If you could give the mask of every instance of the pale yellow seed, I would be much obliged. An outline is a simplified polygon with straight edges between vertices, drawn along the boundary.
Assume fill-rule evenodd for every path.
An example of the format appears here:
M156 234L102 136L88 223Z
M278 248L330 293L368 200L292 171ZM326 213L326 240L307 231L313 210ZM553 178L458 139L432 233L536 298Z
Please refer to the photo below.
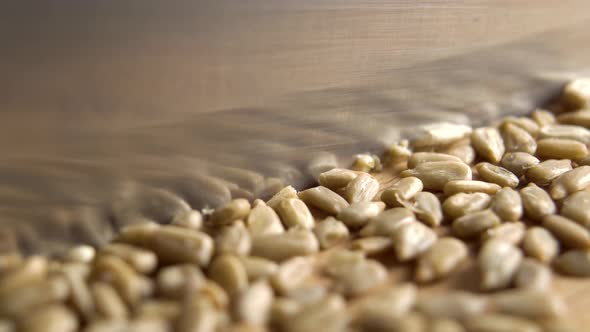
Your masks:
M464 332L466 331L462 324L455 320L451 319L446 319L436 319L431 321L429 327L429 332Z
M395 230L391 236L393 243L393 248L399 261L408 261L413 259L430 248L437 241L437 235L432 229L419 222L411 222L400 226L399 228Z
M553 260L557 255L559 251L559 243L551 233L544 228L540 227L531 227L526 232L522 243L522 247L526 255L534 258L543 263L547 263Z
M442 146L447 145L460 140L472 133L472 129L470 126L459 124L455 124L444 122L440 123L436 123L423 126L415 131L413 137L410 141L412 147Z
M443 191L446 196L450 196L459 193L468 193L481 192L492 195L502 188L495 183L491 183L482 181L468 180L457 180L455 181L451 181L446 184Z
M91 246L87 245L80 245L70 248L66 254L65 259L72 262L89 263L95 258L96 252L95 248ZM0 271L2 270L0 267Z
M585 191L581 191L572 194L562 201L563 202L560 213L562 216L566 217L575 221L586 228L590 228L590 192Z
M30 312L26 319L23 319L20 327L20 331L25 332L74 332L78 330L79 322L75 314L67 307L61 304L53 304L53 305L42 307Z
M294 227L282 234L274 234L259 236L253 239L251 255L266 258L275 261L282 261L291 257L311 254L319 251L319 244L315 235L308 229L300 227Z
M520 128L524 130L534 137L538 134L540 128L538 124L533 120L527 117L522 117L506 116L502 121L500 125L501 129L504 126L509 123Z
M581 109L590 106L590 80L584 78L580 78L572 81L567 84L564 88L562 92L562 99L565 104L571 109Z
M354 203L361 202L372 201L379 191L379 183L374 177L369 174L361 174L351 181L349 183L346 187L344 192L344 196L349 203Z
M319 186L299 192L298 196L302 200L307 204L316 208L329 214L336 215L343 209L350 205L343 197L326 187Z
M254 202L254 206L246 220L246 225L251 236L274 234L279 234L284 233L285 230L277 213L272 208L262 201L258 200Z
M402 171L400 175L403 177L413 176L418 178L422 181L425 190L436 191L442 191L447 182L455 180L472 180L472 175L471 168L463 162L449 161L434 161L420 164L414 168Z
M85 319L90 320L95 312L94 303L91 292L86 280L87 276L84 270L88 267L78 263L71 263L69 264L64 264L61 270L62 274L68 285L70 292L70 300L75 308L81 315Z
M141 273L148 274L154 271L157 266L157 257L153 252L141 248L126 244L120 243L111 243L100 249L100 253L104 254L117 256L125 261L137 271Z
M393 164L397 162L404 161L411 155L412 151L408 148L409 144L409 140L402 140L392 144L387 147L386 154L388 161Z
M387 270L382 264L375 260L363 260L355 264L344 264L339 268L340 272L338 275L334 275L335 278L333 288L336 291L348 297L360 296L365 294L383 284L387 278Z
M586 128L590 128L590 110L582 110L574 112L568 112L557 115L557 120L559 123L566 124L581 126Z
M556 178L562 174L568 171L572 170L571 161L567 159L557 160L551 159L542 162L527 169L526 173L526 177L528 181L536 183L537 185L544 186L548 185Z
M588 150L585 144L575 140L554 138L546 138L538 141L537 156L542 159L564 159L579 160L585 158L588 154Z
M180 264L178 265L173 265L160 268L156 276L156 285L158 294L164 297L177 300L182 298L185 292L190 289L201 289L205 284L206 278L197 266L190 264Z
M520 244L523 239L525 234L526 228L525 224L521 222L505 222L494 227L490 228L483 232L482 237L482 242L493 239L499 239L510 243L516 245Z
M536 110L532 112L531 116L534 121L541 127L549 125L556 123L556 119L554 115L549 111L542 109L536 109Z
M552 279L552 272L550 268L536 260L529 258L525 258L521 263L515 275L514 281L515 287L522 289L527 289L541 291L547 291L551 285Z
M391 236L397 228L407 223L416 221L414 213L410 210L406 208L394 208L392 209L386 210L370 220L366 226L362 228L359 234L363 237L372 236Z
M70 296L70 290L67 281L61 277L56 276L48 279L36 281L21 287L6 290L0 294L0 316L7 317L26 317L28 312L35 308L52 303L64 301Z
M126 303L130 305L134 305L140 302L145 297L151 293L153 287L149 281L135 272L131 266L121 259L115 256L101 256L97 258L94 266L95 272L98 277L97 279L103 281L108 281L112 282L118 292Z
M476 153L472 146L468 143L470 141L464 142L459 141L459 142L445 148L446 149L439 150L439 152L446 153L457 157L466 164L470 164L474 161L476 157Z
M350 181L357 177L359 173L351 170L339 168L335 168L323 173L319 177L319 184L330 189L334 190L346 187Z
M392 245L392 239L388 237L380 236L375 236L371 237L360 238L352 241L350 245L351 249L361 251L369 256L379 254L384 252L390 249Z
M468 331L473 332L542 332L539 326L533 322L522 318L501 314L487 313L476 317L472 317L466 321L464 324Z
M289 317L285 325L285 332L329 331L343 331L347 323L346 317L345 302L342 297L335 295L330 295L321 300L303 307L301 310Z
M342 243L348 239L350 235L347 227L340 221L332 217L329 217L316 224L313 230L317 237L321 248L326 249L330 248Z
M477 264L480 274L480 288L484 290L495 290L505 288L509 286L522 260L522 252L517 247L507 242L493 239L485 242L480 251L477 258Z
M415 177L408 177L401 179L385 190L383 192L381 195L381 200L390 206L402 206L401 202L410 200L414 198L418 193L422 191L423 187L422 181Z
M96 310L99 317L110 320L125 320L129 315L129 310L115 289L109 284L105 282L96 282L91 285L91 292Z
M251 210L251 206L247 199L239 198L233 200L229 202L223 206L216 209L211 216L210 221L215 225L222 225L229 224L237 220L241 220L246 219Z
M503 155L504 155L505 149L503 140L498 130L493 127L483 127L475 129L471 135L471 143L477 154L486 160L496 164L500 162Z
M451 220L461 217L467 214L480 211L486 209L490 204L492 200L490 195L483 193L458 193L447 198L442 205L443 210L446 216Z
M500 224L501 221L490 209L485 210L464 215L454 220L452 226L453 233L460 238L472 238L478 236L483 232Z
M426 317L419 313L412 312L400 317L393 317L381 312L375 311L369 311L364 313L364 317L358 317L354 324L363 332L384 331L403 332L424 332L428 324Z
M565 313L565 305L561 299L556 296L541 290L518 289L499 292L491 296L491 305L499 312L511 315L533 319L550 318L559 317Z
M199 211L195 210L187 210L189 211L184 211L174 217L171 223L173 225L184 227L195 230L201 229L203 222L203 216Z
M345 249L339 249L332 252L328 255L327 259L322 262L323 264L322 269L325 274L332 277L336 277L347 274L351 267L361 265L367 260L363 252L356 251L352 251Z
M272 289L266 280L261 280L252 284L237 297L233 310L236 320L255 325L262 326L266 324L269 318L272 303L274 296Z
M24 261L20 266L5 274L3 273L0 279L0 295L18 288L44 280L48 271L48 262L45 257L35 256L31 256Z
M523 176L528 168L539 163L540 162L537 158L532 155L528 153L522 152L511 152L505 154L501 161L501 166L508 170L514 174L518 177Z
M470 293L462 291L447 291L442 293L420 297L417 303L417 310L432 318L449 318L461 320L471 317L477 316L487 310L489 306L487 298L474 293Z
M516 221L520 219L523 214L523 210L522 201L519 193L515 190L508 187L500 189L493 198L491 204L491 208L494 213L501 219L505 221Z
M574 140L586 144L590 143L590 131L582 126L573 125L557 124L544 126L539 133L539 138L542 139L548 138L565 139Z
M395 318L403 317L404 315L408 314L415 304L417 295L417 289L415 285L411 283L404 283L386 289L366 298L359 304L358 313L359 318L367 317L384 316Z
M260 279L266 279L275 274L278 269L278 265L273 261L263 258L259 257L247 256L239 257L247 275L249 280L252 281Z
M434 227L438 226L442 223L443 219L443 214L442 207L440 201L437 196L429 192L421 192L416 195L414 204L412 208L415 213L417 218L422 222L429 226Z
M248 286L248 278L245 269L241 262L236 256L230 255L221 255L212 261L209 267L208 273L209 277L223 288L229 296L233 296L237 294Z
M519 180L517 176L513 173L506 169L502 167L491 164L486 162L483 162L476 165L476 168L481 179L498 185L502 187L510 187L514 188L518 186Z
M455 156L443 153L431 152L417 152L412 154L408 160L407 164L407 168L412 169L424 163L431 162L439 161L456 162L463 162L461 159Z
M351 168L354 170L362 172L381 171L382 169L381 159L377 155L373 154L359 154L355 156L355 160Z
M283 200L279 203L275 209L281 219L283 223L287 228L291 228L297 226L311 229L315 226L315 221L309 209L305 203L301 200L297 198L288 198Z
M537 144L535 140L530 133L516 125L512 123L508 122L502 125L501 132L507 152L525 152L531 154L535 154L537 148Z
M214 247L213 240L205 233L175 226L162 226L152 232L152 234L147 236L144 246L154 252L158 257L159 262L166 264L183 263L193 263L202 266L206 266L209 262L213 253Z
M572 170L565 172L554 180L553 181L549 189L550 194L552 198L557 200L562 199L571 194L575 192L583 190L589 186L590 186L590 166L580 166Z
M580 277L590 277L590 250L570 250L559 256L555 261L555 266L559 271L568 275Z
M207 298L199 297L192 294L188 293L183 301L180 315L175 325L175 331L182 332L191 332L195 331L202 332L212 332L216 331L218 323L217 313L214 307Z
M341 221L348 227L352 229L356 229L360 228L364 226L368 223L370 219L375 217L385 210L385 203L378 201L380 202L360 202L351 204L345 208L337 215L337 219Z
M590 249L590 233L587 229L571 220L558 215L548 215L543 218L542 225L551 232L554 236L560 240L560 242L564 247L580 249Z
M230 225L222 226L215 238L215 250L216 254L231 254L243 256L248 255L251 249L252 241L250 235L243 222L239 220Z
M170 300L155 300L147 300L141 303L137 309L135 314L138 319L153 320L164 320L173 321L177 319L180 314L181 308L180 304L178 302Z
M453 272L464 262L468 255L468 249L464 242L453 238L448 237L439 239L438 241L419 257L417 264L415 275L416 280L420 282L429 282L449 275Z
M292 186L288 186L286 187L285 187L275 194L272 198L268 200L266 204L270 207L274 209L278 207L279 203L285 199L292 198L297 198L297 191Z
M530 183L529 185L521 189L520 192L525 215L532 221L540 221L544 217L548 215L556 213L556 208L555 204L547 192L533 183Z

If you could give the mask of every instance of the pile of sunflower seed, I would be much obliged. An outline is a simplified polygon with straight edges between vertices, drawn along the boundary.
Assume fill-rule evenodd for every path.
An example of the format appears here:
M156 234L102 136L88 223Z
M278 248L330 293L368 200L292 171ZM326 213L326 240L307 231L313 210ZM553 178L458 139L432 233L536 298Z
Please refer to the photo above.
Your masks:
M291 186L283 188L267 201L238 198L212 211L182 210L174 215L170 224L163 225L147 220L124 227L108 244L98 247L79 245L62 257L24 256L17 253L0 255L0 332L136 332L286 331L501 332L573 331L565 320L566 304L551 291L553 272L579 277L590 277L590 109L590 82L576 79L564 88L559 106L551 111L536 109L530 117L506 117L493 126L477 128L447 123L425 126L411 138L392 144L382 158L369 154L358 155L350 169L333 168L317 175L318 186L298 192ZM422 293L421 289L454 277L461 273L476 281L475 290L447 287L445 291ZM397 181L382 186L384 175ZM392 270L405 269L403 276L394 277Z

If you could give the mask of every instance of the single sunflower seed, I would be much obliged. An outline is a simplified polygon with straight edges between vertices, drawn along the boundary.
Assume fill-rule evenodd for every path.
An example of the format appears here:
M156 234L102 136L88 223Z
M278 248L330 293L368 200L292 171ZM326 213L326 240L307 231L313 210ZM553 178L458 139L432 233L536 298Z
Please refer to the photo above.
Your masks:
M560 213L561 215L574 221L587 228L590 228L590 192L584 191L580 191L572 194L563 200Z
M357 177L359 173L352 170L345 169L339 168L335 168L323 173L319 175L319 184L330 189L335 190L346 187L348 183Z
M439 123L431 124L423 126L416 131L413 136L414 136L410 141L411 146L415 148L419 147L442 146L458 141L472 133L472 128L469 126L461 124L455 124L444 122Z
M490 206L493 212L501 219L505 221L517 221L522 217L523 213L523 207L521 197L519 193L515 190L509 187L505 187L498 191L493 198Z
M567 159L557 160L553 159L549 159L533 166L527 169L525 173L527 180L536 184L540 186L544 186L548 185L556 178L562 174L568 171L572 170L571 161Z
M472 163L476 157L476 153L473 147L469 143L469 141L465 142L460 141L438 151L440 152L455 156L465 163L468 164Z
M506 116L502 121L500 125L501 128L507 124L511 124L524 130L528 133L534 137L536 137L539 131L539 126L533 119L526 117L522 117Z
M556 213L556 206L555 204L547 192L533 183L528 183L530 184L520 190L521 197L525 215L532 221L540 221L543 217Z
M100 254L114 255L124 260L137 271L144 274L148 274L154 271L158 264L156 255L152 252L148 250L131 245L120 243L110 243L100 249Z
M64 301L70 297L70 291L68 283L62 276L56 276L44 280L40 280L27 285L12 289L7 290L0 294L0 315L4 317L16 318L21 317L27 317L27 314L35 308L44 306L52 303L56 303Z
M590 231L580 225L569 219L558 215L548 215L543 218L542 226L549 230L557 239L559 239L561 244L565 247L576 249L590 249Z
M291 228L287 232L280 234L274 234L258 236L253 239L252 246L251 255L269 259L275 261L282 261L291 257L297 256L308 255L319 251L319 244L317 238L309 229L300 226Z
M475 129L471 135L471 143L479 156L488 161L495 164L499 163L505 152L505 148L504 143L499 131L493 127L484 127Z
M522 260L522 252L515 246L507 242L500 240L492 239L484 243L477 257L477 263L480 273L480 287L484 290L495 290L505 288L509 286Z
M417 289L415 285L411 283L404 283L386 289L374 295L368 297L359 304L358 313L358 317L360 318L372 316L402 317L407 314L408 314L415 304L417 296Z
M70 248L65 256L65 260L72 262L85 263L89 263L95 258L96 254L95 248L89 245L80 245ZM2 269L0 266L0 273Z
M429 192L419 192L415 198L415 202L412 208L415 213L417 218L422 222L431 227L435 227L440 225L443 220L443 214L442 207L440 201L437 196Z
M73 332L77 331L80 323L73 312L63 304L53 304L51 305L42 307L30 312L30 313L26 319L22 320L19 330L23 332Z
M481 192L492 195L502 188L498 184L481 181L471 180L456 180L454 181L450 181L445 184L443 191L446 196L450 196L459 193L466 193Z
M188 229L198 230L202 227L203 223L203 216L199 211L195 210L187 210L189 211L184 211L178 214L172 219L171 224L176 226L190 228Z
M590 250L569 250L557 257L555 261L555 267L562 273L573 276L580 277L590 277Z
M580 78L573 80L566 85L562 91L561 97L563 102L571 109L580 109L588 107L590 104L590 80L583 78Z
M360 238L352 241L350 246L352 250L358 250L369 256L379 254L389 250L392 246L393 241L390 237L380 236L374 236L370 237Z
M299 198L307 204L327 213L332 215L336 215L343 209L350 205L344 198L328 188L323 186L316 187L305 190L298 193Z
M175 325L175 331L182 332L190 332L194 331L205 332L212 332L216 331L218 324L218 314L216 309L207 298L200 297L188 292L182 302L181 311Z
M537 147L537 143L530 133L518 126L509 122L505 122L501 128L501 132L507 152L523 152L531 154L535 154Z
M525 289L514 289L496 293L491 296L491 305L499 312L515 316L519 316L532 319L551 318L559 317L565 313L565 305L561 299L556 296L544 291Z
M421 164L432 162L438 162L442 161L451 162L463 162L461 159L455 156L443 153L433 152L414 152L409 158L407 162L407 168L411 169L415 168Z
M347 324L347 320L345 306L345 301L342 297L335 295L330 295L314 303L304 306L302 309L290 316L285 324L285 332L329 331L342 331Z
M129 310L123 300L114 288L109 283L103 282L95 282L90 287L97 316L109 320L124 320L130 315Z
M115 256L99 256L94 264L94 272L96 275L98 280L107 280L113 283L118 292L126 303L130 305L134 305L140 302L145 297L151 293L153 287L150 281L136 272L133 268L120 258Z
M351 181L349 183L346 187L344 193L346 200L350 203L356 203L361 202L372 201L379 191L379 183L374 177L369 174L361 174Z
M531 154L524 152L509 152L504 155L501 161L501 166L508 170L514 174L518 177L523 176L528 168L539 163L541 161Z
M415 275L416 280L420 282L428 282L448 276L460 266L460 264L464 262L468 255L468 249L464 242L450 237L441 238L425 252L421 254L418 260Z
M590 130L587 129L581 126L574 125L558 124L552 124L554 125L549 125L542 128L539 133L539 139L552 138L561 139L565 139L574 140L586 144L590 144Z
M327 249L335 246L342 243L348 239L350 235L348 229L342 222L338 220L333 217L329 217L316 224L313 230L315 234L322 249Z
M396 229L405 224L416 221L414 213L410 210L406 208L395 208L386 210L370 220L365 227L361 229L359 234L363 237L374 236L390 236L394 233Z
M519 245L523 239L525 235L526 227L524 223L518 221L516 222L506 222L493 227L488 229L482 233L482 242L493 239L499 239L510 243L514 245Z
M537 156L542 159L564 159L579 160L584 158L589 154L585 144L575 140L570 139L550 138L539 139L538 143Z
M178 264L163 267L158 271L155 279L156 283L157 293L163 297L175 300L180 300L189 289L199 289L204 287L206 280L205 276L197 266L190 264Z
M141 303L139 307L136 310L135 318L150 320L148 319L160 320L164 320L173 321L177 319L180 314L181 308L180 304L178 302L170 300L155 300L147 300Z
M487 209L485 210L464 215L454 220L452 224L452 229L454 234L461 238L472 238L478 236L483 232L500 224L501 221L491 210Z
M520 289L527 289L541 291L547 291L551 285L552 277L552 273L550 268L536 260L529 258L522 259L522 261L515 275L514 282L515 286Z
M369 172L373 170L380 170L381 166L381 162L379 157L373 154L357 154L351 168L356 171L365 172Z
M223 288L229 296L233 296L237 294L248 286L248 278L244 267L239 259L233 255L226 254L216 257L211 263L208 270L209 277Z
M547 263L553 260L559 252L559 243L555 237L550 232L544 228L535 226L528 229L526 232L522 242L522 248L527 256L534 258L543 263Z
M403 177L413 176L419 178L423 183L424 189L432 191L442 191L447 182L455 180L471 180L472 176L471 168L463 162L451 161L434 161L420 164L414 168L402 171L400 175Z
M285 229L281 222L280 218L274 209L273 209L261 200L255 200L253 209L252 209L246 220L246 225L251 236L255 236L271 234L280 234L285 232Z
M395 183L390 187L383 191L381 195L381 200L390 206L399 207L397 206L402 206L401 202L410 200L414 198L418 193L422 191L423 187L422 181L415 177L409 177L401 179Z
M226 225L231 223L237 220L243 220L247 217L250 212L251 208L250 202L247 199L240 198L234 199L223 206L216 209L211 216L210 221L215 225Z
M286 186L288 187L285 187L275 194L272 198L268 200L266 204L271 208L276 210L280 202L281 202L285 199L294 198L298 198L296 189L291 186Z
M443 202L442 207L445 215L451 220L461 217L468 214L486 209L490 204L493 198L489 195L484 193L459 193L449 197Z
M565 124L581 126L586 128L590 128L590 110L582 110L574 112L568 112L557 115L557 121L562 124Z
M297 198L288 198L282 200L275 209L281 219L283 223L287 228L291 228L297 226L311 229L315 226L315 221L309 209L305 203L301 199Z
M356 263L350 264L344 264L340 267L338 267L339 274L333 275L334 279L333 289L337 292L348 297L353 297L363 295L385 282L388 275L387 270L382 264L375 260L364 260L364 259Z
M269 278L277 272L278 268L278 264L273 261L263 258L259 257L247 256L239 257L247 275L250 281L254 281L260 279L265 279Z
M489 305L487 297L472 293L461 291L448 291L439 294L420 297L417 302L417 310L432 318L448 318L462 320L471 317L476 317L484 312L488 309Z
M562 199L571 194L575 192L580 191L590 186L590 166L580 166L564 173L555 179L550 185L549 192L552 198L557 200Z
M549 111L542 109L536 109L536 110L532 112L531 116L532 118L541 128L545 126L555 124L556 122L556 117Z
M243 256L248 255L251 249L252 242L250 234L243 222L239 220L230 225L226 225L222 226L215 238L215 254L231 254Z
M353 203L344 209L337 215L337 219L341 221L348 227L352 229L356 229L360 228L364 226L368 223L370 219L375 217L385 210L385 203L378 201L380 202L363 202Z
M518 186L519 180L517 176L513 173L506 169L502 167L491 164L486 162L476 164L476 169L479 175L483 180L491 183L496 184L502 187L510 187L514 188Z
M234 316L236 320L255 325L262 326L266 324L269 318L272 303L274 298L274 294L272 289L266 280L259 280L248 287L239 294L235 302L233 310Z
M387 147L386 154L388 160L391 164L407 160L412 153L412 152L409 148L409 140L402 140L392 144Z
M472 317L465 321L464 324L468 331L473 332L542 332L539 326L533 322L526 319L504 314L488 313L473 317Z
M419 222L411 222L400 226L399 228L395 230L391 236L393 243L393 248L399 261L408 261L413 259L430 248L437 241L437 235L432 229Z

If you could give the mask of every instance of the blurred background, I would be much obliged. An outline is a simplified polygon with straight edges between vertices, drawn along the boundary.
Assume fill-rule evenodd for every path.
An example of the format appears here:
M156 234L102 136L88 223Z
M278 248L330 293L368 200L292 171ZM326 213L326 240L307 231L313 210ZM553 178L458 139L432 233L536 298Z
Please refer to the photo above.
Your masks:
M181 209L214 207L234 197L266 197L287 184L304 187L318 170L349 163L354 152L379 152L417 125L441 121L479 125L505 114L522 114L548 102L568 79L589 73L590 65L590 2L583 0L454 0L446 1L309 0L287 1L251 0L174 1L130 0L76 1L72 0L8 1L0 2L0 238L0 251L15 250L57 252L75 242L103 243L118 226L137 221L138 214L165 223Z

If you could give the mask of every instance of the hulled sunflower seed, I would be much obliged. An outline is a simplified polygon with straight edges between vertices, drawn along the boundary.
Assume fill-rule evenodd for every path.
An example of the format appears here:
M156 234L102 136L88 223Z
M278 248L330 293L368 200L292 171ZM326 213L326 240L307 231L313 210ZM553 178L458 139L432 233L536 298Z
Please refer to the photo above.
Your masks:
M568 275L580 277L586 277L590 276L590 251L586 250L569 250L564 253L558 257L555 261L555 267L561 272Z
M537 144L535 140L530 133L516 125L510 122L502 124L501 132L507 152L523 152L531 154L535 154L537 148Z
M270 207L276 210L280 202L284 200L285 199L294 198L298 198L297 193L297 191L291 186L287 186L282 189L278 192L269 200L268 200L266 204Z
M327 259L323 262L322 271L329 276L336 277L347 273L351 266L358 265L364 263L366 259L364 253L357 251L352 251L345 249L339 249L335 251L330 253Z
M357 177L359 173L351 170L339 168L335 168L323 173L319 175L319 183L320 185L334 190L346 187L348 183Z
M526 228L524 223L520 222L507 222L488 229L482 234L482 242L493 239L497 239L505 241L510 243L516 245L520 244L524 237Z
M100 254L114 255L124 260L137 271L144 274L148 274L154 271L157 266L157 258L155 254L149 250L122 243L111 243L100 249Z
M380 159L378 156L371 154L357 154L351 168L356 171L365 172L369 172L381 168L381 164Z
M233 311L236 320L260 326L265 325L268 320L274 296L272 289L266 280L261 280L254 283L240 294L236 300Z
M471 238L479 235L486 230L498 225L502 222L490 209L486 210L464 215L454 220L452 226L453 233L462 238Z
M558 317L564 314L565 310L565 305L559 298L547 292L535 290L523 289L516 289L514 290L502 291L491 296L491 305L499 312L506 314L534 319Z
M181 307L179 303L174 301L168 300L146 300L140 304L140 305L136 310L135 316L140 319L147 319L162 320L173 321L177 319L180 314Z
M176 226L190 228L188 229L198 230L202 227L203 221L203 216L199 211L195 210L191 210L187 211L184 211L176 216L172 219L171 224Z
M560 213L565 217L569 218L575 221L586 228L590 228L590 192L585 191L581 191L572 194L563 200L563 202Z
M556 119L554 115L549 111L542 109L536 109L536 110L532 112L531 116L534 121L541 127L554 124L556 123Z
M414 198L418 193L422 191L423 187L422 181L415 177L409 177L401 179L395 183L390 187L383 191L381 195L381 200L390 206L399 207L397 206L402 206L401 202L410 200Z
M427 326L427 321L425 317L419 313L411 312L401 317L392 317L379 312L371 312L369 311L364 313L364 317L358 317L355 324L361 332L422 332L426 330Z
M335 246L342 243L348 239L350 235L347 227L343 223L332 217L328 217L316 225L313 230L315 234L322 249L327 249Z
M523 176L528 168L539 163L539 159L528 153L522 152L511 152L505 154L501 161L501 166L505 168L514 174L518 177Z
M549 189L550 194L552 198L557 200L562 199L571 194L575 192L580 191L590 186L590 166L580 166L572 170L565 172L554 180L551 185Z
M408 160L407 164L407 168L412 169L422 164L430 162L439 162L443 161L450 162L463 162L461 159L455 156L443 153L431 152L417 152L412 154Z
M222 226L219 232L215 238L215 250L216 254L232 254L244 256L250 253L252 242L250 235L243 222L239 220L230 225Z
M487 313L476 317L472 317L464 323L468 331L473 332L541 332L540 326L528 320L521 318L508 315Z
M328 295L328 290L326 285L312 283L308 284L304 283L303 285L290 291L287 296L292 299L303 305L308 305L320 300Z
M558 215L548 215L543 218L542 225L551 232L554 236L560 240L561 244L565 247L581 249L590 249L590 233L587 229L571 220Z
M118 292L128 305L135 305L152 291L152 285L143 277L135 272L131 266L121 259L115 256L99 256L95 262L94 271L99 280L107 280L113 283Z
M337 219L342 221L346 226L352 229L356 229L360 228L364 226L368 223L370 219L375 217L385 210L385 203L381 202L357 202L359 203L354 203L345 208L337 215Z
M317 330L318 331L342 331L347 324L347 320L345 308L345 302L342 297L334 295L330 295L319 301L305 306L293 315L289 317L288 321L284 324L286 332L304 332Z
M375 236L371 237L361 238L355 240L351 242L351 250L358 250L369 256L379 254L386 251L390 249L392 245L392 241L391 238L382 236Z
M469 180L457 180L455 181L449 181L444 187L443 191L446 196L450 196L459 193L466 193L481 192L492 195L502 188L494 183L490 183L481 181Z
M394 287L388 288L374 295L367 298L359 304L358 313L358 317L376 316L401 317L409 313L415 304L417 295L417 290L415 285L411 283L404 283Z
M492 200L490 195L483 193L472 193L468 194L464 193L459 193L449 197L443 202L442 207L445 214L451 220L461 217L468 214L486 209L490 204Z
M472 176L471 168L463 162L445 161L436 161L421 164L412 169L404 170L399 174L403 177L413 176L418 178L423 182L424 189L432 191L442 191L447 182L455 180L471 180Z
M251 210L251 206L248 200L241 198L237 198L239 199L234 199L223 206L216 209L211 216L210 221L215 225L223 225L230 224L237 220L243 220L247 217Z
M578 160L582 159L588 155L588 151L585 144L574 140L568 139L548 138L538 140L537 156L542 159L565 159Z
M580 109L588 107L590 104L590 81L584 78L580 78L572 81L567 84L564 88L561 96L562 100L569 108L574 109Z
M199 268L191 264L181 264L179 265L173 265L164 267L159 270L156 276L156 285L158 294L164 297L177 300L182 298L182 297L189 289L199 289L205 285L205 277Z
M451 319L447 319L443 318L444 319L436 319L431 321L429 327L428 332L464 332L466 331L462 324L455 320Z
M446 238L441 238L425 252L418 259L415 275L416 280L420 282L429 282L446 276L452 273L468 256L468 249L464 242L453 238L448 237Z
M308 255L319 251L319 244L315 235L308 229L300 227L294 227L282 234L274 234L258 236L253 240L252 246L251 255L266 258L275 261L281 261L296 256Z
M95 258L96 252L95 248L91 246L87 245L78 245L68 250L65 257L66 260L72 262L85 263L89 263ZM2 269L0 266L0 272Z
M206 266L209 262L214 250L214 242L207 234L197 231L189 230L181 227L173 226L163 226L154 230L151 234L147 234L143 246L156 253L160 262L165 264L184 263L193 263L202 266Z
M236 256L230 255L222 255L219 256L211 262L208 273L210 278L222 287L226 291L228 295L233 296L237 294L248 286L248 278L245 270L241 262Z
M336 215L343 209L350 205L343 197L342 197L336 193L326 187L320 186L305 190L298 193L299 198L305 202L305 203L329 214Z
M303 201L298 198L288 198L282 200L276 207L276 211L287 228L291 228L297 226L306 228L311 229L314 227L315 223L314 219L310 211L307 206Z
M37 256L32 256L28 258L21 264L11 271L5 273L4 270L0 279L0 294L4 294L9 291L35 283L43 280L46 278L48 271L48 262L45 257Z
M394 163L406 160L412 153L409 147L409 140L402 140L392 144L387 147L386 154L389 163Z
M521 117L507 116L502 121L499 127L503 128L507 124L511 124L524 130L535 138L539 130L539 125L533 120L529 118L525 117Z
M476 153L472 146L468 143L470 141L464 142L459 141L459 142L453 144L438 151L440 152L455 156L465 163L468 164L472 163L475 159Z
M582 126L573 125L557 124L549 125L542 128L539 134L539 138L542 139L548 138L565 139L574 140L586 144L590 143L590 131Z
M391 236L396 229L405 224L416 221L414 213L406 208L394 208L382 212L378 215L370 220L366 226L362 228L359 234L363 237L374 236Z
M253 209L252 209L246 220L246 225L251 236L255 236L271 234L277 234L284 233L285 230L277 213L269 206L261 200L255 200Z
M518 186L519 180L517 176L513 173L506 169L502 167L491 164L486 162L483 162L476 165L476 168L480 177L484 180L498 185L502 187L510 187L514 188Z
M523 210L522 201L519 193L515 190L508 187L500 189L493 198L491 204L491 208L494 213L501 219L505 221L516 221L520 219L523 214Z
M414 204L413 209L418 219L419 220L429 226L433 227L438 226L442 223L443 219L443 214L442 207L440 201L437 196L429 192L421 192L416 195Z
M212 304L206 298L195 296L193 294L187 293L183 302L181 312L174 327L177 332L191 332L195 331L204 332L213 332L217 329L218 323L218 319L217 312Z
M531 227L526 232L522 242L522 247L526 255L534 258L544 263L550 262L559 253L559 243L551 233L544 228L540 227Z
M351 181L348 184L345 189L344 195L349 203L356 203L361 202L372 201L377 194L379 190L379 183L374 177L369 174L361 174Z
M417 222L411 222L400 226L399 228L395 230L391 236L393 241L393 248L399 261L406 261L411 260L427 250L436 242L437 236L433 230L421 223Z
M270 277L275 274L278 269L278 264L270 260L258 257L247 256L243 256L239 257L247 275L249 280L252 281L260 279L265 279Z
M580 126L587 128L590 128L590 110L582 110L574 112L568 112L557 115L557 121L562 124L566 124Z
M349 297L353 297L363 295L385 282L387 278L387 269L380 263L378 261L369 259L370 260L363 260L355 264L346 264L338 268L340 271L339 275L334 275L335 280L334 281L333 287L335 291Z
M462 291L449 291L439 294L421 297L420 297L417 303L417 310L432 318L449 318L461 320L471 317L476 317L487 310L489 305L487 298L476 294Z
M90 290L86 281L86 276L83 270L87 267L85 265L75 264L67 264L62 267L62 273L68 285L70 292L70 300L76 310L84 319L89 320L91 319L94 313L94 302Z
M0 316L13 318L20 317L26 317L28 312L35 308L53 303L64 301L69 297L70 291L68 284L64 278L55 276L45 280L35 282L22 287L6 290L0 294Z
M556 208L555 204L547 192L533 183L531 183L520 190L521 197L525 215L531 220L536 221L540 221L545 216L556 213Z
M273 302L271 306L270 313L270 325L277 329L283 330L291 318L298 312L302 309L303 306L304 305L290 298L276 297Z
M115 289L109 284L105 282L95 282L90 287L93 300L96 311L99 317L110 320L125 320L129 315L129 310Z
M542 162L527 169L525 174L528 181L533 182L538 185L543 186L548 185L556 178L562 174L568 171L572 170L571 161L567 159L557 160L551 159Z
M215 282L210 280L206 280L202 287L199 287L197 296L206 299L217 309L226 309L228 306L230 300L225 290L219 285ZM191 297L191 293L196 289L192 287L187 289L189 290L183 295Z
M480 287L484 290L493 290L505 288L512 282L513 277L521 262L522 258L522 252L515 246L507 242L493 239L484 243L478 255L477 263L480 273Z
M411 146L415 148L417 147L444 146L462 139L472 133L472 127L465 125L442 122L433 124L426 125L418 129L415 133L414 137L410 141Z
M505 148L503 140L498 130L493 127L476 128L471 135L471 143L479 156L495 164L499 163L505 151Z
M549 289L552 279L552 273L549 267L533 259L525 258L521 263L517 271L514 279L514 283L517 288L534 290L539 291L545 291Z
M61 304L55 304L40 308L39 308L31 312L26 319L23 320L20 327L20 331L25 332L74 332L78 330L79 322L75 314L65 306Z

